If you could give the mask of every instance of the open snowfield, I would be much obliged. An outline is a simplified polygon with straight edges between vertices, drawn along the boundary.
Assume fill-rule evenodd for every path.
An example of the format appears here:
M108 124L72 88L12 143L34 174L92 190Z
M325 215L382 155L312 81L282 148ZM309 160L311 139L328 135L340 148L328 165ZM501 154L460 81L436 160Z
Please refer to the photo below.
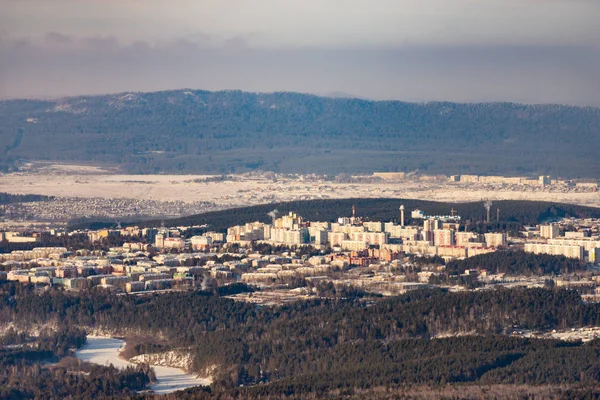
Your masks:
M520 189L512 187L483 188L476 186L458 186L444 182L421 182L417 181L362 183L337 183L326 181L280 178L276 181L238 176L233 180L217 182L201 182L207 176L199 175L131 175L115 174L105 170L83 167L80 171L74 166L62 166L55 169L45 169L32 173L23 172L0 175L0 191L15 194L35 194L66 197L97 198L121 198L145 200L195 202L200 201L214 202L217 206L225 208L305 199L352 198L398 198L456 202L479 201L483 199L498 200L531 200L567 203L600 207L600 192L580 192L551 189Z
M111 338L88 336L86 345L76 352L76 356L83 361L106 366L111 364L118 368L123 368L134 365L119 357L119 353L125 342L121 340ZM185 373L182 369L160 366L153 366L158 382L150 387L155 393L160 394L170 393L178 390L182 390L186 388L201 385L210 385L211 381L208 379L201 379Z

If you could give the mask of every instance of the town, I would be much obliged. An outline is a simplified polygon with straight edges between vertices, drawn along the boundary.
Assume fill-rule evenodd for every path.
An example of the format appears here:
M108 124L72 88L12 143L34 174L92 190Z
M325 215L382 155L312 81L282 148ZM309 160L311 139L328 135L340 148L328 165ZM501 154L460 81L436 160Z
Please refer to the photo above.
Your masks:
M369 221L358 216L354 205L348 217L341 217L335 222L307 221L292 212L281 216L276 209L269 214L272 223L255 222L229 227L226 232L210 232L207 226L148 228L130 227L110 229L71 231L56 229L28 234L21 232L1 232L0 241L28 246L31 250L17 250L0 255L0 278L39 285L61 285L70 290L104 289L118 293L144 294L172 290L207 290L241 282L261 290L256 292L234 294L235 299L263 304L275 304L314 296L317 288L326 285L382 295L397 295L411 290L433 286L445 287L452 291L479 290L500 286L542 287L549 283L578 289L587 300L596 300L596 288L600 286L600 220L566 218L554 223L528 227L519 233L499 232L478 233L464 229L461 218L452 208L447 215L426 215L419 209L409 211L413 225L405 225L407 209L400 203L396 222ZM527 253L562 256L588 265L584 273L555 276L493 274L484 265L452 274L446 270L446 263L498 251L523 251ZM35 247L42 237L83 238L82 248L52 247ZM487 222L494 218L491 202L486 202ZM95 247L100 242L116 244L106 250Z

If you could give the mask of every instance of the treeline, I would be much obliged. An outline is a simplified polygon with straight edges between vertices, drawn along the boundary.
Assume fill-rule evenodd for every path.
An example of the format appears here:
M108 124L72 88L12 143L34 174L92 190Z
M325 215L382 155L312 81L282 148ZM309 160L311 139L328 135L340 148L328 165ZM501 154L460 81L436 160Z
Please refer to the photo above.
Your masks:
M53 199L53 196L48 196L31 194L25 195L11 194L3 192L0 192L0 205L12 204L13 203L33 202L48 201Z
M4 361L11 359L22 352L26 354L28 359L40 361L56 360L69 354L69 350L78 348L84 345L86 341L86 332L76 327L62 327L56 331L46 328L42 329L37 337L31 337L23 332L19 332L11 327L0 339L0 343L4 346L11 346L13 347L1 348L2 356Z
M373 221L399 221L399 206L403 204L407 208L406 223L418 223L422 221L410 219L410 212L417 208L423 210L426 215L450 215L453 208L468 225L467 229L484 232L501 229L508 230L520 229L524 225L534 225L553 219L568 217L586 218L591 217L600 218L600 209L596 208L576 205L529 201L497 201L493 206L501 209L500 224L485 224L486 212L482 202L462 203L447 203L408 199L337 199L333 200L316 200L287 202L239 208L188 216L166 221L142 221L130 224L148 227L159 227L164 222L166 226L197 225L209 224L209 230L225 231L228 227L256 221L271 223L271 218L267 214L276 209L283 215L293 211L308 221L336 221L339 216L351 216L353 204L356 208L357 216ZM92 222L87 221L81 224L71 224L72 229L89 227ZM96 229L104 225L95 225ZM105 226L111 226L110 222Z
M143 390L155 379L154 372L146 365L140 365L119 370L112 366L102 366L81 364L74 360L53 366L42 365L36 362L32 363L18 351L14 361L5 361L5 357L0 353L0 399L14 400L19 399L101 399L134 397L138 391Z
M485 269L488 273L495 274L501 273L512 275L550 275L567 274L586 270L586 264L579 260L562 256L529 253L522 251L496 251L496 252L474 256L461 260L453 260L446 263L446 271L450 274L461 274L468 269Z
M62 325L57 331L44 327L37 336L31 336L24 332L10 328L0 339L0 399L51 399L74 398L106 398L112 396L134 395L138 391L143 389L156 378L152 369L145 364L120 370L113 367L89 365L70 357L71 351L84 346L86 339L86 332L82 329L72 326Z
M0 102L0 167L17 159L67 160L119 165L133 173L190 172L206 172L222 174L259 169L285 172L344 173L371 172L380 170L401 171L421 170L427 173L534 174L598 177L596 154L593 150L599 146L600 113L597 109L549 105L428 103L420 104L395 101L371 101L356 99L336 99L296 93L248 93L237 91L210 92L198 90L154 92L68 98L54 101L18 100ZM24 122L29 118L37 118L37 124ZM579 143L587 143L583 150Z
M241 398L252 400L379 400L406 399L483 399L492 398L496 400L533 399L564 400L597 400L600 396L600 390L596 386L576 384L564 385L548 385L540 386L503 384L485 385L478 383L453 383L444 385L402 385L391 387L382 386L365 389L357 389L351 388L335 389L328 392L306 392L286 395L282 393L267 395L257 393L271 390L267 387L262 387L255 390L248 388L213 392L207 387L197 387L162 396L163 400L235 400Z
M333 348L303 355L303 364L295 374L269 383L247 387L209 391L205 388L194 388L165 397L169 399L231 399L240 398L253 399L286 398L295 399L314 398L318 399L351 398L396 398L393 394L407 392L410 388L427 386L441 390L448 385L461 385L463 396L470 391L470 385L484 386L505 385L507 392L517 385L537 386L555 386L553 392L546 393L555 395L572 387L570 391L557 396L561 398L585 398L586 388L594 392L599 378L600 345L597 340L587 343L522 338L490 335L486 336L468 336L429 340L421 339L410 339L387 342L371 341L344 344Z
M460 333L495 334L500 333L509 334L515 329L547 329L600 324L599 305L584 305L576 293L564 291L553 292L545 290L509 290L500 291L451 294L437 291L413 293L393 299L385 299L368 306L369 302L321 300L307 304L297 304L281 307L276 310L278 318L271 322L268 315L259 314L252 326L243 326L202 336L197 345L196 362L199 367L214 364L228 366L226 370L222 370L216 385L225 387L262 382L278 381L307 373L304 366L321 352L325 352L329 358L334 358L338 346L354 343L361 347L364 341L381 341L385 343L406 338L429 339L438 335ZM359 368L359 362L353 366Z
M0 322L9 321L22 324L41 324L60 320L74 326L104 328L123 335L133 332L169 338L169 344L175 347L186 348L192 353L194 369L201 372L216 365L214 389L221 391L244 385L285 383L294 387L330 389L333 383L347 387L361 387L369 382L364 376L382 384L414 382L407 366L400 368L395 358L367 357L379 346L398 346L398 359L416 371L431 371L423 376L432 382L451 381L475 381L483 377L485 371L507 366L530 353L524 350L522 355L516 350L508 355L501 351L477 356L478 350L462 359L456 350L461 342L466 347L473 339L428 342L434 337L458 334L494 335L510 334L515 330L546 330L600 325L600 304L584 303L576 292L566 290L520 289L454 293L438 290L415 291L393 298L369 298L360 293L343 293L346 297L322 298L274 307L257 307L221 297L219 293L174 293L145 296L115 296L103 293L82 293L75 295L55 288L39 294L24 286L10 283L0 286ZM439 346L446 349L431 347L432 354L447 354L444 363L410 353L413 346ZM487 346L503 346L499 337L485 342ZM322 295L335 295L332 288L322 287Z
M262 385L235 391L242 397L255 397L272 395L299 395L306 393L325 394L334 390L347 389L369 389L375 387L397 387L428 384L433 385L460 384L527 384L531 385L564 384L578 384L594 386L599 378L597 369L599 348L597 344L568 343L550 340L537 340L490 336L486 337L471 336L466 337L431 340L403 340L386 343L369 341L364 343L343 345L333 351L325 351L309 355L302 372L266 385Z

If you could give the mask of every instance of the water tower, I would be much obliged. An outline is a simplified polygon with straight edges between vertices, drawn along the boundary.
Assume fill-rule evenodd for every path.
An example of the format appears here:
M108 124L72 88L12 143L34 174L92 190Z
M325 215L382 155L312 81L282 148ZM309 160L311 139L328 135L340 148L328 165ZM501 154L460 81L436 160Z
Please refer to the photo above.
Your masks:
M400 209L400 224L403 228L405 226L404 213L405 208L404 205L401 205L399 209Z

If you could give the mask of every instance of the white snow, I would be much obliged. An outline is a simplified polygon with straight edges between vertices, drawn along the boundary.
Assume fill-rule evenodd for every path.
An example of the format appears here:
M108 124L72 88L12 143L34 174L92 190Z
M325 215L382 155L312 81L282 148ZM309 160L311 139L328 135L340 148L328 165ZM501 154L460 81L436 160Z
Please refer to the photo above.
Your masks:
M121 340L112 338L88 336L87 342L81 349L76 352L76 356L83 361L107 366L111 364L115 367L120 368L124 368L128 366L135 366L135 364L130 363L119 357L120 350L125 346L125 342ZM157 394L165 394L195 386L204 385L208 385L211 383L210 379L201 379L185 373L182 369L160 366L153 366L157 379L157 383L149 387Z

